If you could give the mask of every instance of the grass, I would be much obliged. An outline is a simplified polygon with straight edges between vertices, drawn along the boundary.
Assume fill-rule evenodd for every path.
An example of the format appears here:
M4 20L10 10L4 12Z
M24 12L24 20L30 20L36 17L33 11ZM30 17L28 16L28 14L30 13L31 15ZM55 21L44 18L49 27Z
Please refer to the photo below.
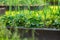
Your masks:
M19 5L38 5L45 4L49 4L50 0L12 0L14 1L10 0L0 0L1 5L2 4L8 5L12 4L10 5L17 5L15 4ZM51 0L55 2L57 0ZM57 1L60 2L60 0ZM27 3L28 3L29 4L27 4Z
M44 3L44 0L40 1L42 0L12 0L14 1L10 0L0 0L1 5L2 4L11 5L9 4L14 5L18 4L17 5L19 4L20 6L20 4L25 5L37 5L35 4L39 5ZM29 4L27 4L27 3L28 3Z

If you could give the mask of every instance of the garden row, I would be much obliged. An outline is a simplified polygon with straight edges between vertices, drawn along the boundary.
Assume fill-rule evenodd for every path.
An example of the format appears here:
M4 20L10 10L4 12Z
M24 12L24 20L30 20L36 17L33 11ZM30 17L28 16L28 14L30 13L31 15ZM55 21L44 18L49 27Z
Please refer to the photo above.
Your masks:
M31 10L20 10L20 12L19 11L15 11L15 12L10 11L9 13L7 12L7 15L5 15L0 18L1 19L1 22L5 23L5 26L12 26L15 27L16 25L17 27L26 27L26 28L58 28L59 29L60 28L60 8L57 7L56 9L50 8L48 7L48 9L45 7L43 10L40 10L40 11L34 10L34 11L31 11ZM55 10L55 11L54 11ZM8 16L7 16L8 15Z

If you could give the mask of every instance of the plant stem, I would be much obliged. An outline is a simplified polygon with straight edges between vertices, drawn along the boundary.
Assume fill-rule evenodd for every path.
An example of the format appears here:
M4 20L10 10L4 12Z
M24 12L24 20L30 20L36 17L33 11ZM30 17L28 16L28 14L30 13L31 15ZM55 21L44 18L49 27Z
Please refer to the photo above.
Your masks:
M32 40L35 40L35 30L33 28L32 33Z

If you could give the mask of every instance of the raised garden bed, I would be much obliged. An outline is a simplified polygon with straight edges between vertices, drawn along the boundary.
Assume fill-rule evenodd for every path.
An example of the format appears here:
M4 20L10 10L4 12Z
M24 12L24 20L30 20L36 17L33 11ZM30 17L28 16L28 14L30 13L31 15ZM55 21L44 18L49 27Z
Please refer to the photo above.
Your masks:
M23 39L23 38L32 38L33 40L60 40L60 13L59 12L60 12L60 9L59 10L56 8L56 11L55 10L52 10L52 8L49 8L47 7L48 6L43 4L43 5L41 5L39 6L39 5L35 5L35 6L31 5L31 3L29 3L30 6L27 6L25 5L24 7L22 4L21 6L16 5L16 3L14 2L15 3L15 6L12 6L13 5L13 3L10 3L9 7L8 5L6 6L6 5L2 5L0 6L0 14L2 14L5 13L6 10L10 10L9 15L4 15L3 17L2 16L0 17L0 25L1 25L7 28L8 30L11 31L12 34L13 34L16 32L20 35L20 37ZM56 1L51 0L49 2L51 5L58 5L58 1L57 0ZM39 12L35 11L35 10L42 10L42 11L38 11ZM18 10L22 10L22 12L20 11L19 13ZM15 10L15 12L12 12L12 10ZM34 10L34 11L31 11L31 10ZM44 8L45 6L46 8ZM28 9L27 11L26 9ZM26 12L24 12L26 10ZM17 3L18 4L18 2ZM17 1L17 0L16 0ZM12 2L12 1L11 1ZM44 9L43 8L44 8ZM43 10L42 9L43 9ZM7 12L8 13L8 12ZM12 13L12 14L11 14ZM15 15L14 15L15 14Z
M19 31L21 38L31 38L32 36L34 33L34 40L60 40L60 29L56 29L48 28L24 28L16 27L15 29L17 29ZM12 28L8 27L8 29L12 31L13 34L14 30L15 32L14 28ZM33 34L31 33L33 32ZM27 32L26 33L26 31L27 31Z
M59 13L57 13L57 12L60 12L57 10L55 15L53 14L46 15L47 12L49 12L49 13L54 13L52 11L50 11L50 9L48 10L48 8L43 10L43 12L41 14L38 14L34 11L33 12L30 12L30 9L29 12L25 14L25 13L17 14L13 16L12 15L9 15L9 16L4 15L3 17L1 17L1 19L0 19L1 22L4 23L5 26L7 27L7 29L11 30L12 33L15 31L16 28L21 35L22 38L26 38L27 37L28 38L28 37L32 37L33 34L35 40L37 38L37 40L59 40L60 39L60 17L59 17L60 16ZM44 18L42 16L44 16ZM48 17L47 19L46 17ZM26 32L27 29L27 32ZM31 14L33 14L31 15ZM51 15L53 15L51 16ZM13 26L11 27L11 26ZM21 27L23 27L21 28ZM30 12L30 13L29 13ZM40 13L40 12L39 12ZM50 15L50 16L49 16ZM49 17L48 16L49 16ZM8 26L8 27L7 27ZM16 27L17 26L17 27ZM20 26L20 27L19 26Z

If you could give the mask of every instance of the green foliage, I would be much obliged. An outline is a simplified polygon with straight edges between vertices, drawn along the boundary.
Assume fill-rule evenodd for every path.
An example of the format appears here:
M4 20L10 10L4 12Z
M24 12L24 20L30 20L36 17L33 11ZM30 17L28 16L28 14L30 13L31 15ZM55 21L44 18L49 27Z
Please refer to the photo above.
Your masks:
M0 40L20 40L20 34L19 36L18 31L15 31L18 29L14 29L16 30L12 33L10 29L9 31L5 25L5 22L7 18L2 18L0 21ZM4 17L6 17L5 15Z
M45 7L42 13L38 11L39 12L33 11L31 11L29 10L25 12L24 11L19 14L13 15L15 16L10 15L6 16L8 15L3 16L0 18L1 20L1 22L5 23L5 26L9 26L16 27L14 26L20 27L33 28L45 28L43 27L50 28L60 28L60 9L59 11L60 8L55 10L56 9L52 9L48 7L48 9ZM54 10L56 11L53 11Z
M15 4L20 5L39 5L44 4L44 1L42 0L43 1L39 0L0 0L0 2L5 4L8 5L17 5Z
M5 28L2 29L0 26L0 40L20 40L20 36L16 33L18 32L16 32L12 34L11 31L10 31Z
M48 3L46 2L56 2L56 1L60 2L60 0L0 0L1 5L2 4L11 5L17 5L15 4L20 5L39 5L47 3L46 4Z
M20 9L19 12L20 10L19 14L16 14L17 12L16 13L17 9L15 9L15 13L13 13L17 15L12 16L11 13L12 12L11 7L13 5L17 6L19 4L25 4L29 6L32 5L39 4L39 5L47 2L45 1L47 0L41 0L43 1L39 0L29 0L31 1L27 0L12 0L14 1L10 0L5 0L5 1L9 6L10 4L9 12L10 10L10 15L8 16L4 15L6 16L3 16L0 18L2 23L4 23L5 26L14 26L12 27L17 26L21 26L25 27L29 28L27 27L32 28L30 27L35 28L33 27L38 28L42 28L40 27L44 28L44 26L48 27L49 28L59 28L60 26L60 18L59 20L60 14L60 9L59 8L55 11L54 12L55 8L52 8L52 9L45 6L43 10L42 11L44 12L38 12L40 11L36 12L35 10L33 11L29 10L25 12L24 11L23 9L22 13Z

